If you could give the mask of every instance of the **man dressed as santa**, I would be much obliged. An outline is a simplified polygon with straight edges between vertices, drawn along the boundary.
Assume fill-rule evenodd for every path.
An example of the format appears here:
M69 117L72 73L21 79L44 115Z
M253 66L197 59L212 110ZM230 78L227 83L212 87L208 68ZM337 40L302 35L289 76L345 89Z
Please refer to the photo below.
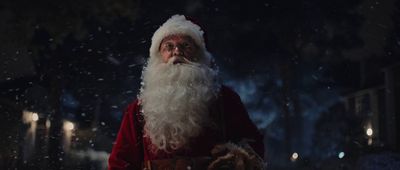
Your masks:
M249 118L248 114L239 96L229 88L219 83L216 67L211 55L206 48L202 29L182 15L174 15L163 24L153 35L149 59L142 76L143 82L142 87L137 99L126 108L119 132L109 160L109 170L122 169L190 169L194 170L215 169L263 169L263 161L264 147L261 134Z

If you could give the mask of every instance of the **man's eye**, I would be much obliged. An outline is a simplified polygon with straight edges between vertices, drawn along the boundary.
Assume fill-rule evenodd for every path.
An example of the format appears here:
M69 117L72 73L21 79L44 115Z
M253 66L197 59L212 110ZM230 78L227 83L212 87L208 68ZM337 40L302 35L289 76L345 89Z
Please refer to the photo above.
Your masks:
M187 43L184 43L182 46L186 49L191 49L192 48L191 44Z
M164 48L167 50L172 50L173 49L173 45L171 44L166 44Z

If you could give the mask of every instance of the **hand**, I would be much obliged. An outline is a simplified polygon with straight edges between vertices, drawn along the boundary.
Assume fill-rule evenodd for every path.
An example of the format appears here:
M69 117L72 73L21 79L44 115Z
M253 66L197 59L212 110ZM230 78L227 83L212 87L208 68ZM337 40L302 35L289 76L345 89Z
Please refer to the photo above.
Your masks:
M236 170L256 170L263 169L263 163L259 156L255 154L254 150L249 152L245 149L249 149L246 147L241 147L236 145L232 143L227 143L225 144L217 145L212 149L211 153L214 159L214 161L208 166L208 170L219 170L223 169Z

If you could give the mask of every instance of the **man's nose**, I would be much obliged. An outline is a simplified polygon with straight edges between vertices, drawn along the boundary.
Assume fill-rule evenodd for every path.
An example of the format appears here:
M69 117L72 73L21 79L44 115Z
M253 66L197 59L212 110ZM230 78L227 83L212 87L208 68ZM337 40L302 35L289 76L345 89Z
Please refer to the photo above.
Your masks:
M179 46L175 46L173 49L173 55L178 55L179 56L183 55L183 51Z

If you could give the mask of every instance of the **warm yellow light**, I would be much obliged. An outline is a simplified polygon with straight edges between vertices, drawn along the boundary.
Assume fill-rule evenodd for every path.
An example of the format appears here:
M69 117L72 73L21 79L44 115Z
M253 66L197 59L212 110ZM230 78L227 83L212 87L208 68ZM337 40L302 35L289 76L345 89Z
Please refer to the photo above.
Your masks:
M39 114L37 113L25 110L23 110L22 121L23 123L28 124L35 122L39 120Z
M297 154L296 152L292 154L292 157L295 159L299 158L298 157L298 152Z
M51 124L50 120L48 119L47 119L45 124L46 128L50 128Z
M31 116L32 121L38 121L39 119L39 117L37 113L32 113L32 118Z
M298 153L294 152L291 157L290 160L292 161L296 161L297 160L299 156Z
M371 137L373 135L373 131L372 128L368 128L366 131L366 134Z
M64 123L64 129L70 131L74 129L74 124L71 122L67 121L65 122Z

